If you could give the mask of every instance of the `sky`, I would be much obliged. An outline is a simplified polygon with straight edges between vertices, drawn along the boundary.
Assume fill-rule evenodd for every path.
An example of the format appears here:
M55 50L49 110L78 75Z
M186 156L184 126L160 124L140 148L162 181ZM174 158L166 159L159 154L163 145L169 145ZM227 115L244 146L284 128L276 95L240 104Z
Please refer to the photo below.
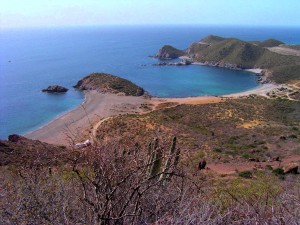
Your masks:
M0 0L0 27L24 27L57 26L77 26L110 25L134 25L143 24L152 25L165 24L218 25L238 25L261 26L295 26L300 27L300 0Z

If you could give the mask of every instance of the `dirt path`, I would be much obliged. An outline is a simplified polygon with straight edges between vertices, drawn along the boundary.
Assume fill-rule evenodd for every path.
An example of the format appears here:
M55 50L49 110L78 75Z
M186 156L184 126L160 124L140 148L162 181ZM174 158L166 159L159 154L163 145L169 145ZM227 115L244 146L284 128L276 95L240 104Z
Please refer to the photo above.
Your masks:
M93 128L91 133L92 135L92 137L90 138L94 139L96 137L97 131L100 125L104 122L114 117L112 116L105 118L96 123Z

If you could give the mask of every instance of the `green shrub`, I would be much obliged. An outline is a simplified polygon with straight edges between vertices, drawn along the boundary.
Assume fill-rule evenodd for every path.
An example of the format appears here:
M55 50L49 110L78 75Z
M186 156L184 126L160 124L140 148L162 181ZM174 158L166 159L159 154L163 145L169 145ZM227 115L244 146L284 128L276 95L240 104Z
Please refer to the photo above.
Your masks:
M281 168L277 168L272 171L275 175L279 176L277 175L284 175L284 170Z
M279 178L283 180L284 180L285 177L284 174L285 176L284 171L282 168L277 168L272 171L278 178Z
M273 171L273 167L270 165L266 165L265 168L269 170Z
M213 151L218 153L222 153L222 149L216 148L214 149L213 150Z
M239 174L239 176L247 179L251 179L252 177L252 172L250 171L241 171Z

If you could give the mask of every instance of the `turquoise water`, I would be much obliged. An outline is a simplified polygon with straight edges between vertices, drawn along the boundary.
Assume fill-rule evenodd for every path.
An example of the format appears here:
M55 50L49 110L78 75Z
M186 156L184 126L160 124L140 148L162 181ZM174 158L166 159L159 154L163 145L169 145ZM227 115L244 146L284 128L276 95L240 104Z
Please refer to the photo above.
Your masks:
M258 28L236 27L193 27L189 26L137 27L115 27L56 28L48 29L22 29L0 30L0 94L1 98L0 125L0 138L6 138L8 134L15 133L22 134L39 127L61 114L77 106L82 102L84 97L82 93L75 91L72 87L78 80L92 72L105 72L121 76L130 80L145 88L151 95L163 97L179 97L228 94L253 88L257 85L253 74L246 72L199 66L177 67L161 67L151 66L159 60L147 57L155 54L162 45L170 44L182 49L186 48L192 43L210 34L214 34L229 37L236 37L247 40L262 40L272 37L291 44L300 42L300 28ZM58 84L67 87L71 90L65 94L50 95L40 91L51 84Z

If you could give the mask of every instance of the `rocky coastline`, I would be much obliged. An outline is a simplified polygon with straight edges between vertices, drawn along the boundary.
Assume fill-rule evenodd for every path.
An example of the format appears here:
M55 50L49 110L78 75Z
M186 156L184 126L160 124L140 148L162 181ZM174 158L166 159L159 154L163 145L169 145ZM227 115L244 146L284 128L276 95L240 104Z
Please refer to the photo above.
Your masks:
M154 64L151 65L156 66L180 66L199 65L203 66L216 67L223 68L233 70L248 70L249 72L253 72L252 70L254 70L258 69L260 71L258 72L254 72L256 76L257 78L257 82L260 84L265 84L272 83L272 81L268 78L270 75L270 71L266 70L262 70L258 68L251 68L243 67L236 64L227 63L221 62L208 61L202 62L193 61L192 59L186 59L189 57L183 58L181 62L161 62Z

